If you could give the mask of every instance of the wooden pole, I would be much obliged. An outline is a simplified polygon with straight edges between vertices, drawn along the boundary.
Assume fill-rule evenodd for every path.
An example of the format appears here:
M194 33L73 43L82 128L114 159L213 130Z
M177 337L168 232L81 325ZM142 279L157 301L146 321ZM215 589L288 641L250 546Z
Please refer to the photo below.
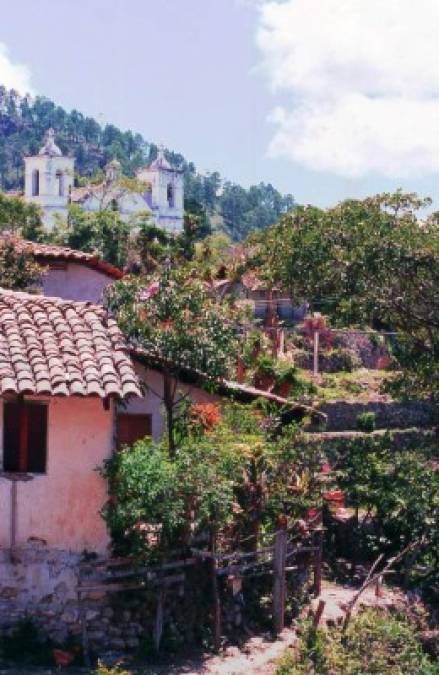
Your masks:
M163 587L164 586L160 586L158 592L157 604L156 611L155 621L153 635L154 641L154 645L157 653L159 650L163 631L164 611L164 597L165 591Z
M315 329L314 333L313 356L313 376L317 376L319 372L319 331Z
M317 609L313 618L313 624L314 628L317 628L319 624L326 604L324 600L320 600Z
M272 603L273 625L274 634L277 635L283 630L285 623L286 578L285 570L286 564L287 532L283 529L276 532L275 536L273 560L273 599Z
M314 559L314 593L316 597L319 597L321 593L322 564L323 533L321 530L317 530L314 536L315 540L315 544L317 548Z
M11 493L10 516L10 548L12 552L16 545L16 539L17 517L17 481L12 479L11 484Z
M214 648L217 653L220 650L221 644L221 605L218 585L217 568L217 561L215 557L213 557L210 562L211 570L212 600L213 622L213 634Z

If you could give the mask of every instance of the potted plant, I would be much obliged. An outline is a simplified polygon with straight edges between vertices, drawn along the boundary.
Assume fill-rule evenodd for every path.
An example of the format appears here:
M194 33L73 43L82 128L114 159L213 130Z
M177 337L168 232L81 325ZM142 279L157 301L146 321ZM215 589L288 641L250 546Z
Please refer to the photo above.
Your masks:
M254 380L255 386L263 390L268 390L272 388L276 380L276 369L274 360L269 354L260 354L257 359Z

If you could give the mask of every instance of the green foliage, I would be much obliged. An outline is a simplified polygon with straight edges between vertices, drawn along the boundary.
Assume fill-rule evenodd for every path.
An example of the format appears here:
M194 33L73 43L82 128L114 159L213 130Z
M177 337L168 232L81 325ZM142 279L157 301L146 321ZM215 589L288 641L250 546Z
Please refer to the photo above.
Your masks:
M133 671L127 670L124 666L120 664L116 664L115 666L106 666L102 661L98 661L96 668L90 672L90 675L133 675Z
M42 241L44 237L40 208L35 204L27 203L21 198L6 195L0 192L0 232L7 232L16 234L33 241Z
M345 633L340 629L324 630L315 630L310 623L304 625L298 652L285 654L277 668L276 675L307 675L312 672L316 675L388 675L433 675L439 672L437 665L432 662L423 651L413 626L403 616L394 616L370 609L363 612L353 619Z
M331 460L337 468L337 486L346 493L349 504L369 514L373 519L372 524L368 518L363 519L359 533L363 547L370 557L374 557L380 552L393 555L415 540L423 539L424 544L420 554L428 565L436 566L439 547L438 515L439 511L439 477L430 462L431 458L430 451L420 448L395 451L391 448L390 438L369 438L345 443Z
M357 426L359 430L366 432L373 432L376 427L376 414L373 412L362 412L357 417Z
M400 334L395 353L404 378L398 384L399 390L422 395L437 394L439 337L437 291L439 284L438 217L434 216L422 224L415 213L430 202L412 194L384 194L363 200L348 200L326 211L313 207L299 207L252 241L253 264L262 268L262 274L268 283L278 283L289 292L296 305L308 299L338 325L356 324L390 328Z
M142 352L144 359L155 367L160 366L164 374L163 401L166 409L170 451L174 450L174 409L180 398L176 394L176 381L184 370L204 376L204 381L214 384L228 373L236 359L236 327L237 313L231 308L217 302L205 284L191 275L183 268L165 270L160 276L140 277L128 277L108 288L107 304L115 314L121 329Z
M169 453L160 445L156 445L151 440L138 441L130 450L122 450L105 463L103 474L108 482L111 497L103 512L103 516L110 527L117 552L140 555L148 545L154 550L159 539L159 548L165 548L171 537L183 523L184 504L177 481L177 466L170 460Z
M76 205L69 205L68 223L59 223L50 236L50 240L58 244L81 250L98 254L104 260L118 267L122 268L127 260L131 225L122 220L118 212L109 209L96 212L86 212Z
M103 513L119 552L154 558L177 546L187 545L193 537L209 535L210 540L221 542L224 536L238 544L241 540L251 537L254 547L262 533L275 531L279 514L294 518L303 517L309 507L321 502L319 475L322 460L320 452L302 446L295 427L288 428L274 441L270 436L266 418L254 408L232 404L225 408L222 422L207 432L190 428L186 436L181 438L174 456L170 459L166 444L156 444L150 441L141 441L117 454L106 463L103 473L109 482L109 499Z
M36 666L53 665L52 645L49 641L42 639L34 623L31 618L26 618L18 623L12 634L3 637L0 641L0 654L4 660L10 661L21 665Z
M213 299L203 283L187 275L183 269L165 271L160 277L129 277L109 288L107 299L110 309L115 312L121 327L128 336L145 351L145 357L152 359L154 365L161 364L172 372L177 373L183 368L192 369L204 374L213 381L226 374L233 358L235 326L232 313Z
M1 287L6 289L21 290L27 290L39 281L44 270L43 268L36 264L32 256L25 252L17 250L13 241L6 236L0 238L0 271Z

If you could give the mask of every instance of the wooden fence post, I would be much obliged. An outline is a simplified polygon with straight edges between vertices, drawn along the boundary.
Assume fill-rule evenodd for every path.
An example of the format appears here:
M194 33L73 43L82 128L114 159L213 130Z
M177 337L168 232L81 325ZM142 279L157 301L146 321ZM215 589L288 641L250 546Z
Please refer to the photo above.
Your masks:
M313 376L317 376L319 372L319 331L315 329L314 333L313 338Z
M273 625L274 634L277 635L284 629L285 615L286 585L286 574L285 570L286 564L287 538L287 532L284 530L278 530L275 535L273 558L273 599L272 603Z
M163 631L164 615L164 608L165 590L163 586L164 585L160 585L158 591L156 611L153 633L154 645L157 653L159 652L162 635Z
M314 555L314 593L316 597L320 596L321 592L322 565L323 532L320 529L315 532L314 537L314 544L317 549Z
M218 585L217 568L217 561L214 555L211 560L211 573L213 617L213 638L215 651L219 651L221 644L221 605Z

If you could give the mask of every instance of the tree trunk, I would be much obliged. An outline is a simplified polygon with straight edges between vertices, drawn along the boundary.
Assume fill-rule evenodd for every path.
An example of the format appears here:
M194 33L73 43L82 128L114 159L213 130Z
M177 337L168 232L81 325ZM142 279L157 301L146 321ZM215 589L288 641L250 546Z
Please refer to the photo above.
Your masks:
M175 453L174 424L174 407L173 386L172 377L169 373L165 372L163 382L163 399L166 412L167 429L169 452L172 457Z

